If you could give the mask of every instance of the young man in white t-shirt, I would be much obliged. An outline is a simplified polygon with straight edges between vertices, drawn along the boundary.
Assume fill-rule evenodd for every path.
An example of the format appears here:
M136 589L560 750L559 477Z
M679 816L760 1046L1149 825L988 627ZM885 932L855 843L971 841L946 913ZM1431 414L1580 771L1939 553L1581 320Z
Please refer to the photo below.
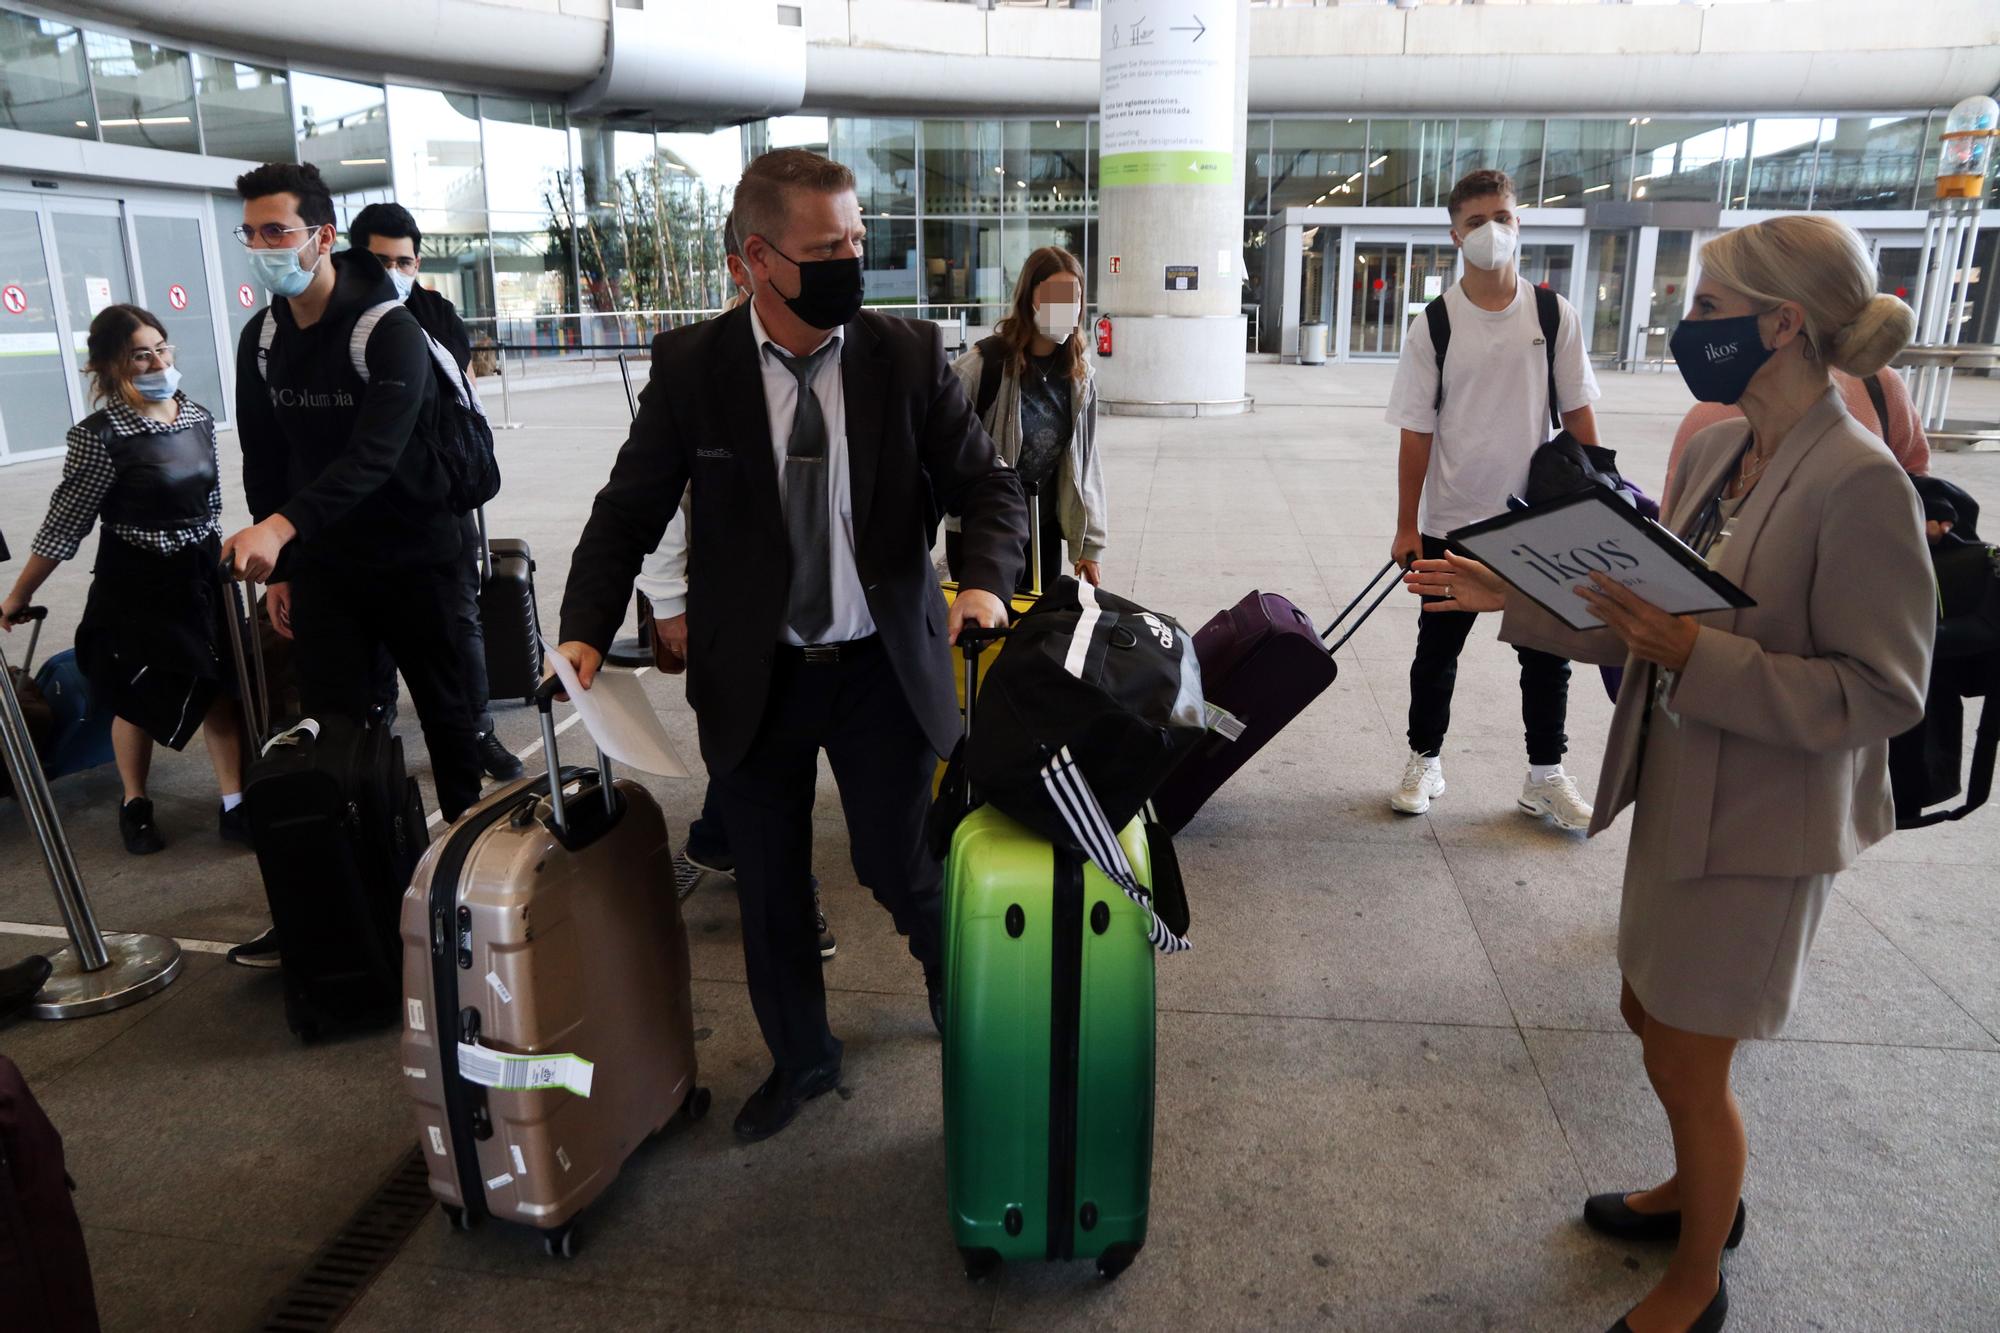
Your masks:
M1534 288L1518 273L1519 227L1513 183L1505 173L1480 169L1460 180L1448 200L1453 236L1465 259L1464 277L1441 297L1451 333L1441 367L1427 314L1411 321L1385 420L1401 429L1397 526L1392 555L1405 566L1418 554L1439 559L1449 530L1504 512L1509 498L1525 489L1532 453L1555 434L1548 400L1551 369ZM1409 757L1390 805L1401 813L1422 814L1445 788L1440 761L1460 651L1476 617L1472 614L1423 612L1410 676ZM1570 829L1587 828L1592 811L1563 767L1569 662L1525 648L1519 650L1522 712L1530 770L1517 804L1523 812ZM1593 445L1598 440L1591 402L1599 396L1576 311L1561 297L1553 369L1561 420L1575 438Z

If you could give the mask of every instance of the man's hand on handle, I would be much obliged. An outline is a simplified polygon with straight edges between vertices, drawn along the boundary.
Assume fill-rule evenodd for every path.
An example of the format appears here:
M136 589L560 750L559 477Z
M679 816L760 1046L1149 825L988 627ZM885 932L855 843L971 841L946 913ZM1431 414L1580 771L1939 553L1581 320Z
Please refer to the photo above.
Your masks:
M222 545L223 565L236 576L254 582L263 582L268 579L284 546L297 534L294 526L281 515L275 514L261 522L239 531L228 538Z
M990 592L974 588L963 588L951 604L947 625L947 635L949 644L956 645L961 629L968 625L974 625L984 628L1005 628L1009 622L1008 610L1005 602Z
M1394 562L1407 571L1412 565L1422 554L1421 536L1415 527L1399 528L1392 542L1391 555Z
M568 661L575 671L582 689L589 689L603 661L602 654L589 644L579 641L565 641L557 646L555 651ZM558 701L568 701L568 694L557 694Z

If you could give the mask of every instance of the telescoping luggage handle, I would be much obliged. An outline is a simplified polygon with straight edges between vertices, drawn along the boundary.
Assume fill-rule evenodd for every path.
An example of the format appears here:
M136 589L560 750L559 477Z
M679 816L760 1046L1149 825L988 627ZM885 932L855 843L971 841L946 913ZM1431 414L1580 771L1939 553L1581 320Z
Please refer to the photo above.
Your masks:
M551 813L557 835L567 837L571 832L559 758L553 709L556 696L564 691L559 679L551 672L536 690L535 701L538 711L549 783ZM610 757L598 746L597 755L600 783L607 815L616 814L616 800Z
M231 647L245 723L249 731L250 751L253 755L261 754L271 739L269 732L271 724L268 682L255 615L254 582L245 577L240 580L231 562L225 558L219 568L219 577L229 609ZM248 641L247 660L245 645L246 637Z
M1147 915L1149 941L1158 952L1170 954L1190 950L1191 942L1168 927L1155 910L1150 894L1140 886L1117 834L1065 746L1041 768L1041 778L1053 804L1090 861ZM976 695L978 658L985 645L1008 636L1008 629L965 626L959 632L958 645L963 656L965 676L964 745L970 744ZM975 801L968 772L965 781L965 798L968 811Z
M11 619L11 623L16 625L26 623L32 624L26 652L18 669L24 677L33 677L33 663L37 650L40 632L47 615L47 607L32 605L21 608Z
M1323 641L1333 634L1347 617L1387 574L1401 567L1393 558L1379 570L1356 596L1330 623L1321 635ZM1329 654L1336 652L1348 642L1380 604L1397 587L1397 580L1391 579L1339 640L1328 645Z

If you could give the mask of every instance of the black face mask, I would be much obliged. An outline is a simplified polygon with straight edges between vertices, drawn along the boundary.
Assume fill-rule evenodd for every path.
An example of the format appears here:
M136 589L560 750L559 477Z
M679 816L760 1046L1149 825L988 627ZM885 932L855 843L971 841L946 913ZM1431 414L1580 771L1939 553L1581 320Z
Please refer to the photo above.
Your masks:
M798 295L783 298L788 308L808 326L821 330L840 328L852 320L863 306L863 263L859 257L800 262L771 246L772 250L797 267L800 277L800 289Z
M1700 401L1724 404L1737 404L1754 376L1774 352L1763 345L1757 315L1701 320L1683 319L1670 339L1669 349L1692 395Z

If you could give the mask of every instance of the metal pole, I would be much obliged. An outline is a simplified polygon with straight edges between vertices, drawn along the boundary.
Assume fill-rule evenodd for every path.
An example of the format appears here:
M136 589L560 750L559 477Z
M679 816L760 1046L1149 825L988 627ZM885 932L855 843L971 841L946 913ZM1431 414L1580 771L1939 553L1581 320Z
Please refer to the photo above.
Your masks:
M503 412L502 429L511 429L518 428L511 415L511 401L506 361L508 344L496 341L496 366L502 382Z
M4 655L0 650L0 749L13 778L17 797L35 832L71 945L51 956L52 974L29 1008L33 1016L52 1020L79 1017L122 1007L163 989L177 976L182 962L179 946L169 938L148 935L116 934L106 937L99 931L41 765L35 755Z
M1928 318L1928 303L1933 300L1935 285L1930 276L1930 267L1942 219L1938 203L1934 201L1927 215L1922 249L1916 277L1917 287L1912 304L1916 315L1915 341L1920 344L1924 341L1923 330ZM1928 415L1923 408L1935 373L1935 367L1926 365L1916 368L1912 385L1912 398L1921 418L1927 421Z

